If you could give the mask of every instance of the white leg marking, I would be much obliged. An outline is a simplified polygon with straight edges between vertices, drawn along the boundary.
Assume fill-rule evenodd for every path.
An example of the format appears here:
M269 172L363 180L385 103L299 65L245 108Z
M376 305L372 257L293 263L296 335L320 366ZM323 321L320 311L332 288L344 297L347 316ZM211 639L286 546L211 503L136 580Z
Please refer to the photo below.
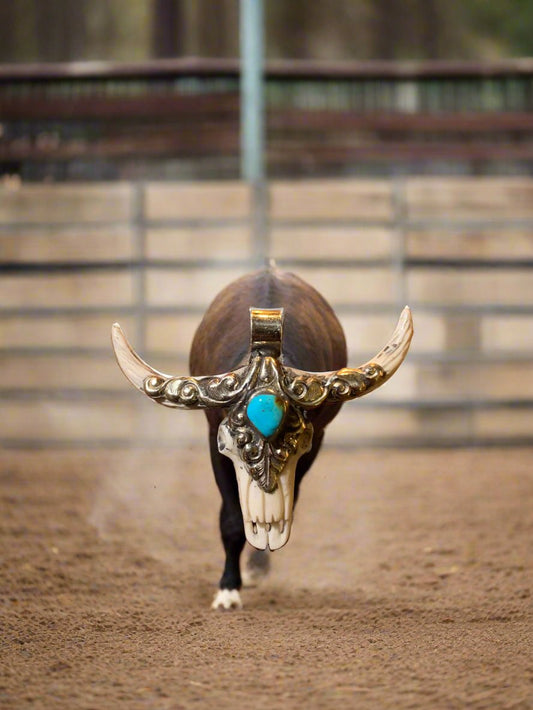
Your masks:
M235 589L231 590L227 589L220 589L216 594L211 606L211 608L215 610L222 609L226 610L233 609L242 609L242 604L239 591Z

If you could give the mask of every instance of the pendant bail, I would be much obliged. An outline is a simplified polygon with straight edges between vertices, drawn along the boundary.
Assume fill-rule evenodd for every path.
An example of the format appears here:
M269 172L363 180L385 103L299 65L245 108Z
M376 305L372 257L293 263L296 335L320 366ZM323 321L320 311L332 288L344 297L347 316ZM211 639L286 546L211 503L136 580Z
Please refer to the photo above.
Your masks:
M284 314L283 309L268 309L250 308L251 350L267 354L278 359L281 355L281 350L283 323Z

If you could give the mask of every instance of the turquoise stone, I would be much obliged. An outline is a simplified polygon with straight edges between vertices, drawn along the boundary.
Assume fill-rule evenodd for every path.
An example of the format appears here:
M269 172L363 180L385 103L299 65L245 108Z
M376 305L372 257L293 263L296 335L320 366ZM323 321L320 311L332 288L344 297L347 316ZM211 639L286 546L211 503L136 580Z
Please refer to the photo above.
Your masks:
M285 412L284 402L277 395L266 393L261 393L253 396L248 402L246 412L248 419L264 438L268 438L275 434L279 427L283 419Z

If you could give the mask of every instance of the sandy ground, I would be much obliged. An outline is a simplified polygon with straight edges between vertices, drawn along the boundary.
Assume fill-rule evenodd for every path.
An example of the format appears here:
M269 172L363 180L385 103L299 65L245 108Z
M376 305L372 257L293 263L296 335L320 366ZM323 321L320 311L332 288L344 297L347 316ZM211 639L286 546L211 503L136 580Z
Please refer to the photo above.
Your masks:
M217 527L218 497L204 450L157 452L5 452L0 454L1 492L1 708L105 709L252 708L526 708L533 707L531 563L533 534L533 450L325 452L304 484L291 539L285 549L272 554L272 575L261 587L243 592L244 611L215 613L208 608L221 570L222 556Z

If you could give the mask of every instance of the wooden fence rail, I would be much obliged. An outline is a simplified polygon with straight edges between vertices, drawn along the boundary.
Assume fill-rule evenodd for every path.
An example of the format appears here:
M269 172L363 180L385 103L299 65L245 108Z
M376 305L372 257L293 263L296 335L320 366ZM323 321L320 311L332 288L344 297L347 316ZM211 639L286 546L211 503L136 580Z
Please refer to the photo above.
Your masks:
M272 62L267 65L265 79L265 101L267 112L266 158L270 177L338 175L343 174L371 175L392 173L400 165L403 172L442 171L442 164L454 163L458 172L479 174L495 163L508 173L510 164L523 173L531 172L533 158L533 62L527 59L495 63L427 62L416 63L360 62L340 64L319 64L311 62ZM239 173L239 66L236 61L190 60L163 60L133 65L99 64L0 66L0 170L32 180L95 180L153 176L157 178L237 178Z
M330 430L329 441L339 445L533 443L533 180L526 178L397 179L391 180L273 181L269 188L269 230L261 251L315 285L336 308L347 331L351 363L358 364L378 350L388 337L405 302L412 305L416 334L408 360L391 382L371 396L347 406ZM92 445L173 445L179 440L194 441L204 438L203 416L153 407L130 388L114 363L109 344L110 324L119 319L135 346L163 371L186 373L188 347L204 308L221 287L252 267L249 188L238 182L176 183L117 183L75 185L4 185L0 190L0 407L2 414L2 443L7 446Z

